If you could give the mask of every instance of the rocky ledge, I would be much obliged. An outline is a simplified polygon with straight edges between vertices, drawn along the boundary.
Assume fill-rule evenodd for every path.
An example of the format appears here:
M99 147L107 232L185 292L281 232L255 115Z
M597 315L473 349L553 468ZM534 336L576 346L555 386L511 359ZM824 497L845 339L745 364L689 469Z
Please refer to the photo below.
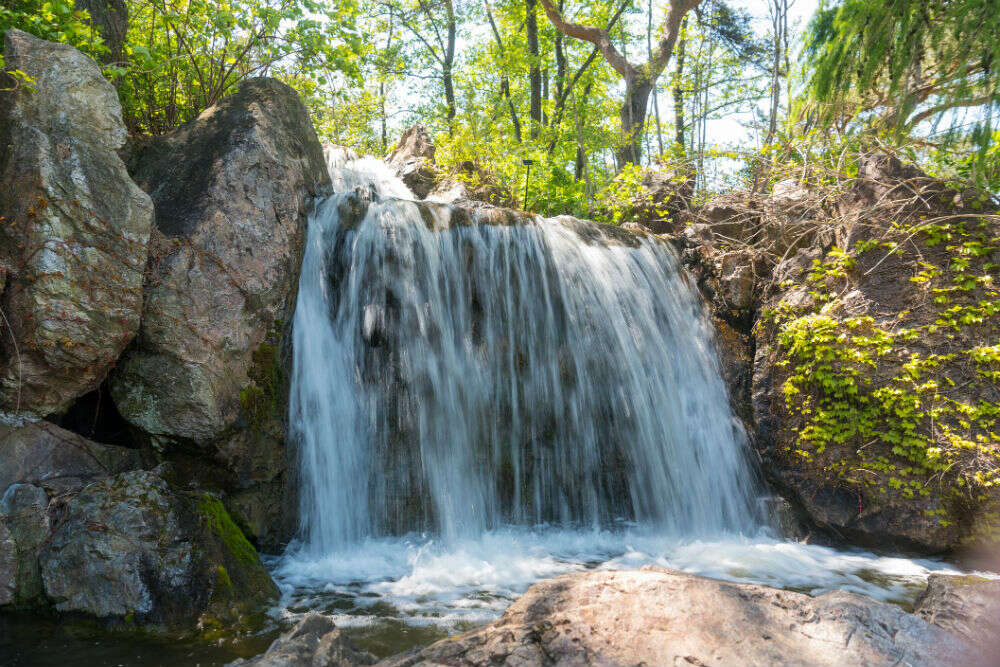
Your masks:
M976 578L935 577L914 613L852 593L836 592L817 597L756 585L731 583L660 568L574 573L534 585L492 624L377 663L377 667L529 667L538 666L581 667L656 666L829 667L849 665L888 666L892 665L978 667L994 664L988 657L998 638L994 621L1000 608L995 582ZM330 621L312 614L274 643L266 654L241 665L257 667L342 667L370 664L371 657L352 648ZM978 604L963 604L973 598Z

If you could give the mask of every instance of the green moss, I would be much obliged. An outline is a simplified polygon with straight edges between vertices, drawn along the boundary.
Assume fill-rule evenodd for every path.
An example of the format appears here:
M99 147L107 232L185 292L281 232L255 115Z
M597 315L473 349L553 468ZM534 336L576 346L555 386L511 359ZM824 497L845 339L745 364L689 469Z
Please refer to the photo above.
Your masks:
M255 549L232 519L219 499L204 493L199 499L197 508L200 519L205 527L218 537L222 543L235 560L241 565L249 567L262 567L259 557ZM226 579L231 587L232 583L226 572Z
M819 457L826 471L841 481L876 495L896 494L908 499L941 491L943 497L982 507L978 518L985 519L990 487L1000 486L1000 404L977 398L997 395L1000 372L1000 346L976 344L995 335L1000 305L997 266L981 259L995 252L1000 239L985 236L986 225L960 224L899 228L905 234L925 233L928 247L947 244L935 264L918 255L911 282L927 290L931 316L922 308L920 321L908 310L878 324L872 317L851 317L840 306L840 295L848 291L857 256L865 252L904 254L892 241L862 242L849 254L834 248L824 261L815 261L804 280L815 287L815 308L795 309L784 302L763 313L757 329L773 328L782 359L777 365L788 373L782 387L786 410L794 417L796 444L786 451L810 462ZM949 525L949 512L941 508L932 511L941 526ZM986 521L978 532L994 530L997 522ZM922 352L913 347L946 351L945 355Z
M220 564L216 569L217 578L216 581L217 585L222 587L231 595L235 593L235 591L227 570Z

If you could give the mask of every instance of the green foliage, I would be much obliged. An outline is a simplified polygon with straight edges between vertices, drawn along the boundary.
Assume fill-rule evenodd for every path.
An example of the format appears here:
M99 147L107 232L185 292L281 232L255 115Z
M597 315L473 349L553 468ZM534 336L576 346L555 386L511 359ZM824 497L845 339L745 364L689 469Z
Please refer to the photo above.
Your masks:
M166 131L190 119L253 76L271 75L316 85L334 72L352 73L360 42L352 21L357 8L352 0L338 0L336 6L314 0L255 0L236 2L214 2L207 0L151 0L147 2L131 2L126 50L127 66L112 69L112 75L122 78L120 92L127 121L134 130L155 133Z
M937 151L953 143L975 144L978 156L970 163L965 156L956 161L980 179L985 172L996 172L995 161L989 167L985 161L992 142L991 114L1000 108L1000 14L993 0L844 0L817 12L810 25L804 55L810 73L809 88L812 98L820 102L820 117L828 123L843 117L856 117L892 131L898 139L913 136L925 121L934 125L921 131L935 135ZM937 135L938 122L950 128L944 135ZM971 120L956 110L973 109Z
M106 50L100 37L90 26L88 13L76 9L72 0L5 0L0 6L0 35L8 29L18 29L49 41L69 44L91 55L98 55ZM0 66L2 64L3 43L0 39Z

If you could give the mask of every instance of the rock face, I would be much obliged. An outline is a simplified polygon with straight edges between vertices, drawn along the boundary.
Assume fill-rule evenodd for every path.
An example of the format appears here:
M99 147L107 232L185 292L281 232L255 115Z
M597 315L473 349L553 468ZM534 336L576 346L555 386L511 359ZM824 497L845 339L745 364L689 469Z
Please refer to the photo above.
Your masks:
M34 80L33 91L23 86L0 93L0 215L5 221L0 230L0 306L5 314L0 361L0 411L36 419L65 409L76 397L97 387L138 329L142 297L142 284L152 217L152 201L131 181L117 152L126 139L116 90L104 79L96 63L69 46L47 42L16 30L6 32L5 53L7 67L25 72Z
M605 201L605 217L617 223L623 223L658 234L682 231L685 220L680 215L689 206L694 186L693 173L680 172L658 162L634 172L625 170L618 177L618 184L624 194L613 195Z
M466 200L513 208L518 206L509 189L497 183L495 178L486 170L472 161L464 161L448 169L438 166L435 161L436 148L424 125L418 124L406 130L401 137L397 147L388 159L388 164L418 200L427 199L444 203L454 203Z
M240 614L278 594L255 551L229 517L219 500L208 495L188 496L174 492L156 472L134 471L93 482L52 510L55 526L39 560L46 594L59 611L83 612L101 618L128 618L144 624L156 623L189 627L199 620L204 624L215 621L238 622Z
M121 415L148 436L154 446L168 453L179 445L210 453L228 476L224 483L236 492L251 494L245 502L267 516L240 518L262 543L275 544L290 528L280 515L286 503L272 496L284 472L284 413L287 391L285 331L293 313L307 218L314 196L327 192L330 182L322 152L306 111L292 89L272 79L255 79L175 132L156 138L135 155L130 166L135 180L153 196L156 216L140 334L112 378L112 393Z
M971 643L980 644L995 656L1000 648L1000 580L971 576L930 575L928 588L916 602L915 614L925 620L941 627Z
M19 428L8 425L0 426L0 606L32 607L45 602L39 559L42 549L50 542L53 527L52 498L68 498L95 479L135 469L141 465L141 455L135 450L98 444L46 422L35 422Z
M266 653L251 660L237 660L230 665L247 667L355 667L374 664L375 660L373 656L354 647L329 618L315 613L310 613L291 630L280 637L270 646Z
M996 341L1000 339L1000 270L992 257L1000 243L1000 227L973 208L953 205L961 194L884 156L872 156L861 164L862 178L839 200L840 222L832 229L836 246L817 241L778 264L765 290L757 324L753 408L764 471L818 525L851 541L932 552L997 543L998 525L1000 458L995 438L1000 390ZM948 224L926 223L937 215Z
M379 663L380 667L404 667L442 665L482 666L591 665L606 667L640 665L736 665L752 667L795 665L802 667L861 665L964 665L987 665L969 644L943 630L899 608L846 592L830 593L817 598L760 586L729 583L657 568L638 571L576 573L534 585L494 624Z
M143 462L139 451L95 443L48 423L38 422L19 428L0 426L0 606L31 608L53 606L57 611L75 612L114 622L188 631L197 623L207 630L218 624L239 625L245 616L278 592L254 550L216 497L198 491L180 491L177 483L170 487L163 477L175 475L166 464L153 471L139 470Z

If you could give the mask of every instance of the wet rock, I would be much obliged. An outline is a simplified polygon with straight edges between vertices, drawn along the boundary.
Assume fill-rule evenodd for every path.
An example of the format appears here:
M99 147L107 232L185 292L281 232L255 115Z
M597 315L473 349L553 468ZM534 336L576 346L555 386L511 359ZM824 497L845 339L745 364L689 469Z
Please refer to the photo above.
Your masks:
M303 104L291 88L273 79L254 79L189 123L138 151L130 166L136 181L153 196L156 216L142 324L136 345L126 354L112 378L111 393L122 416L147 435L153 446L165 452L194 447L206 453L222 471L222 488L248 494L280 481L286 471L284 445L288 350L284 341L294 308L307 219L315 196L329 192L330 182L322 150ZM284 504L266 503L262 497L259 505L273 510L268 531L255 537L275 544L294 530L293 522L279 515ZM262 448L272 465L265 469L257 464Z
M47 422L34 422L21 427L0 424L0 496L11 484L24 483L37 485L56 493L79 488L94 477L123 472L141 467L141 455L138 450L99 444Z
M328 617L315 613L310 613L291 630L277 639L264 654L249 660L241 659L229 664L232 666L253 667L354 667L374 664L375 658L366 652L357 650Z
M9 415L39 418L65 409L77 397L97 387L134 336L139 324L143 277L152 218L151 199L131 181L117 152L126 139L116 90L102 75L97 64L68 45L46 42L14 29L5 34L6 67L23 71L34 80L33 89L18 85L0 92L0 216L6 220L0 229L0 263L5 283L0 303L6 319L0 357L0 409Z
M241 617L278 593L254 550L233 523L218 500L208 495L187 495L174 492L155 471L135 471L96 481L62 502L55 512L53 532L39 558L45 593L58 611L83 613L103 619L127 619L138 624L190 629L197 622L208 628L219 622L238 623Z
M657 568L648 568L640 571L575 573L537 584L509 608L501 619L485 627L438 642L422 650L377 663L382 667L406 667L440 665L486 666L571 665L740 665L745 667L797 665L801 667L859 665L986 665L972 646L942 629L896 607L847 592L830 593L816 598L757 585L735 584Z

